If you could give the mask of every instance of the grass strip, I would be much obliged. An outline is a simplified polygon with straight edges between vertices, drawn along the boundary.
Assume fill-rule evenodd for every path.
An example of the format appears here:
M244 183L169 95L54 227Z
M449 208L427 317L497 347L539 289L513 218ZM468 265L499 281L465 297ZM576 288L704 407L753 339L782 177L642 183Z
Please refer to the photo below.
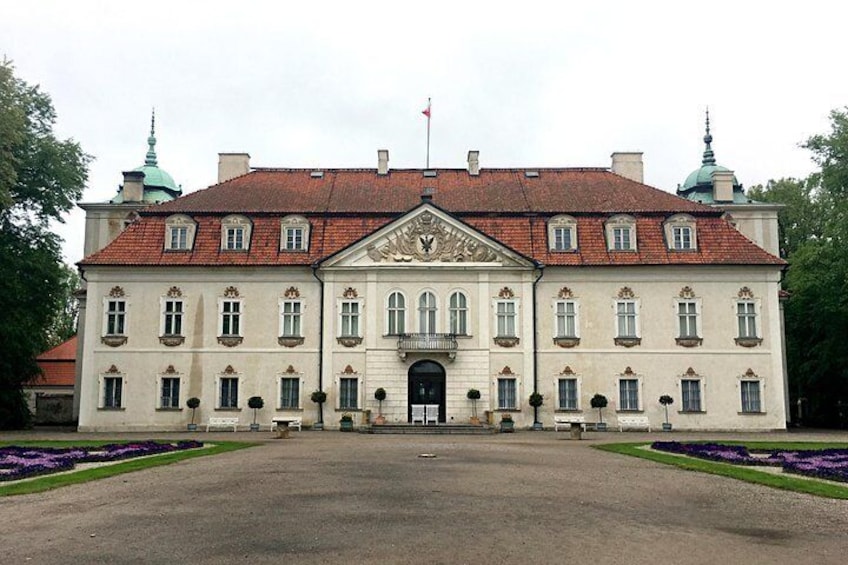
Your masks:
M597 444L594 448L609 452L632 456L678 467L685 470L701 472L723 476L761 485L828 498L848 499L848 486L835 485L815 479L806 479L784 474L777 475L758 470L754 468L704 460L643 449L651 443L639 443ZM744 445L752 449L783 449L787 450L806 449L822 449L845 446L842 444L829 444L802 442L713 442L722 444Z
M7 484L0 483L0 496L7 496L37 493L73 484L77 484L173 463L194 458L224 453L259 445L256 443L224 441L226 442L215 442L212 446L126 460L121 462L62 474L40 476L31 480ZM15 445L31 447L94 447L102 445L118 443L134 443L131 441L27 441L23 442L3 442L2 445Z

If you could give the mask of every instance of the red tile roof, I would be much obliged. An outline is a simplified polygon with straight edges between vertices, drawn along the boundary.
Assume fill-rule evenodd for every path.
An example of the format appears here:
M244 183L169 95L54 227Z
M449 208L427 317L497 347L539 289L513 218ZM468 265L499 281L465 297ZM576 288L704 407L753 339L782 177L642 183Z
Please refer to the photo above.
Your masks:
M75 365L77 345L77 337L75 336L63 343L43 353L35 359L43 374L30 383L31 386L73 386L75 379Z
M324 170L323 178L312 178L309 170L261 169L141 212L141 218L105 249L86 258L81 265L201 265L311 265L341 250L420 205L423 188L434 188L432 202L476 229L527 256L548 265L573 265L750 264L783 265L783 261L758 247L720 217L721 211L624 178L603 169L538 169L539 178L526 178L524 170L487 169L472 177L465 170L439 169L435 178L424 177L421 170L396 170L382 177L373 170ZM668 251L661 222L680 211L698 218L698 251ZM628 213L637 218L637 252L608 252L603 223L615 213ZM571 214L578 220L578 250L568 254L548 251L546 222L549 217L563 213ZM186 252L164 251L165 221L173 213L188 213L197 223L194 249ZM244 213L254 222L249 251L221 251L221 219L229 213ZM311 224L309 252L280 252L280 216L301 213Z

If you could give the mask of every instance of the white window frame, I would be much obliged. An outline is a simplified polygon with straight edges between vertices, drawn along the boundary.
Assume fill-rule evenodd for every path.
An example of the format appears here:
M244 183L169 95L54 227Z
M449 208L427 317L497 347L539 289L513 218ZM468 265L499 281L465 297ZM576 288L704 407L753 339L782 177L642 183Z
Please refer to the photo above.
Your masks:
M564 299L555 299L552 306L553 312L553 328L554 338L580 338L580 330L579 301L574 298L566 298ZM573 319L574 329L573 335L568 335L567 332L560 332L560 326L559 322L561 317L567 319L570 315ZM563 312L559 312L561 304L564 308L569 304L573 305L573 313Z
M565 215L552 217L548 222L548 234L549 250L555 252L571 252L577 250L577 222L573 217ZM560 238L558 237L560 233L568 233L569 237L568 245L564 244L560 245Z
M761 339L761 333L760 308L760 303L759 299L753 298L748 298L744 299L737 299L734 304L736 328L736 337L739 339ZM746 330L746 335L742 335L741 327L742 316L740 312L740 305L751 306L752 312L745 312L746 319L753 319L754 329L754 335L750 335Z
M185 336L185 299L181 297L176 298L165 296L160 298L160 336L177 337L181 337ZM167 332L168 326L168 316L174 319L179 318L180 332ZM167 311L168 303L179 303L180 307L180 311Z
M557 375L554 381L554 387L556 402L555 411L566 411L571 412L578 411L582 411L581 394L582 396L582 385L581 378L575 374L564 374L562 375ZM574 381L575 385L575 405L573 408L563 407L560 384L564 380Z
M607 239L607 249L610 251L627 251L625 252L638 251L637 240L636 220L632 216L624 215L619 215L611 218L606 223L605 228ZM617 245L616 230L624 230L629 233L627 235L629 245L625 247L622 245Z
M765 384L764 379L755 375L743 375L738 378L737 384L740 414L755 414L753 415L765 414L764 403ZM745 383L755 383L757 387L759 410L746 410L743 394L745 390Z
M462 290L454 290L449 294L448 305L448 327L449 333L460 336L466 336L470 335L469 326L469 301L468 294ZM460 305L460 299L465 303Z
M165 249L169 251L189 251L193 249L194 239L196 231L196 224L193 219L188 216L181 214L177 214L167 218L165 223L166 227L165 240ZM179 237L175 243L175 234L182 230L185 230L185 238L184 242L179 241Z
M129 307L129 302L126 297L112 297L108 296L103 298L103 329L102 334L104 337L117 336L128 336ZM116 316L116 321L120 318L122 322L121 332L110 332L110 316ZM123 310L110 310L110 302L123 305Z
M438 333L439 322L438 315L439 307L437 294L433 290L425 289L420 292L416 299L417 325L418 333L432 335ZM427 304L423 304L422 300L429 296L431 303L429 299Z
M702 338L702 327L701 304L701 299L697 298L680 298L674 300L674 308L677 333L676 337L679 339L687 339ZM694 316L695 319L696 331L694 335L684 335L681 331L681 322L684 315L688 318ZM689 313L681 314L680 309L683 304L694 304L694 313Z
M184 380L181 374L175 373L162 373L157 376L156 385L156 409L163 410L177 410L181 409L184 392ZM165 406L163 403L163 389L166 379L173 379L177 381L178 388L179 388L176 400L176 406Z
M252 225L249 219L241 215L230 215L221 220L221 250L226 251L247 251L250 247L250 241L252 229ZM241 246L238 246L236 240L230 241L230 230L241 230L242 237Z
M510 375L498 375L495 381L495 397L497 400L497 410L502 411L515 411L519 410L521 400L519 379L518 375L508 374ZM512 382L512 404L508 405L509 398L502 398L501 391L501 383Z
M302 300L298 299L281 298L278 303L279 311L279 319L278 336L286 338L293 337L303 337L303 304ZM296 331L286 332L287 325L297 326ZM289 312L285 310L290 304L293 310ZM288 318L291 322L287 323ZM296 306L296 313L294 310Z
M679 377L678 385L680 402L680 412L694 414L706 412L706 407L705 391L706 389L704 377L696 374L688 375L688 374ZM699 409L695 410L687 409L684 397L684 382L689 381L697 382L698 386L699 404Z
M643 381L642 377L634 374L624 374L618 376L616 380L617 410L619 412L643 412ZM637 404L637 408L623 408L624 404L621 392L621 387L622 381L634 381L636 384Z
M399 290L391 290L386 297L386 336L395 336L407 333L407 297L405 293ZM398 300L402 301L402 305L398 305Z
M241 382L243 377L238 373L223 373L218 375L217 375L215 383L216 389L216 399L215 410L239 410L242 399ZM236 401L235 406L223 406L222 402L223 400L223 381L227 379L233 379L236 383Z
M362 338L364 329L363 300L358 298L354 299L346 298L338 299L338 330L337 335L341 338ZM356 305L356 311L355 315L357 322L357 332L348 334L344 332L345 328L345 317L352 314L344 312L346 304Z
M278 375L277 384L276 410L303 410L303 399L304 385L305 383L302 374L296 373L285 373ZM288 380L297 382L298 388L297 401L296 406L283 406L282 402L283 390L283 383Z
M243 337L244 333L245 311L245 306L242 298L219 298L218 303L218 337ZM238 329L237 333L224 333L224 318L225 314L238 314ZM224 312L225 303L237 303L239 306L238 312Z
M493 329L495 338L516 338L520 337L521 330L520 325L520 302L518 298L504 299L497 298L493 302L493 321L494 325ZM507 333L500 334L500 320L502 316L506 321L508 317L512 319L513 331L511 335ZM502 314L500 311L500 305L511 305L513 310L511 313L507 312Z
M98 403L98 408L108 410L122 410L126 408L127 388L127 381L126 376L122 373L110 373L101 374L97 384L99 388L98 393L99 398ZM107 400L107 381L114 380L120 383L120 396L117 405L108 405Z
M359 375L351 374L342 374L337 376L336 381L336 388L337 392L336 405L337 410L348 411L358 411L362 409L362 380ZM355 406L342 406L342 381L347 381L347 380L356 382Z
M667 246L670 251L694 251L698 249L697 238L697 224L695 218L687 214L678 214L671 217L664 222L664 229ZM688 233L688 246L683 244L686 243L682 234L685 229Z
M281 219L280 244L280 251L289 252L304 252L309 250L310 224L308 220L302 216L296 215L288 216ZM290 234L296 231L300 231L300 243L298 246L296 238L290 237Z
M640 300L637 298L616 298L613 304L614 316L614 334L616 338L622 339L641 338L640 317ZM632 313L634 320L634 335L623 335L620 331L620 319L622 315L619 311L619 305L625 305L632 304L634 312ZM632 314L625 311L624 316L629 316Z

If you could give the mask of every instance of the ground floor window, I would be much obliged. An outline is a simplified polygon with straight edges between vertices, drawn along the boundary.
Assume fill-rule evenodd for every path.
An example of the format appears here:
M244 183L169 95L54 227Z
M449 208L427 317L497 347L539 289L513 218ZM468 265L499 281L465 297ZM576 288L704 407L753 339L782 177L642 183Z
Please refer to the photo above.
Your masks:
M339 408L344 410L349 409L353 410L358 409L358 378L341 378L339 385Z
M701 386L701 381L698 379L683 379L681 382L682 412L702 412Z
M558 409L563 410L578 410L577 378L561 378L558 382Z
M103 407L108 408L122 408L122 399L123 377L105 377L103 380Z
M160 407L163 408L180 408L180 378L167 377L169 378L162 378L161 382Z
M639 392L638 379L619 379L619 409L623 411L639 411Z
M757 413L762 412L760 382L759 380L744 380L740 382L741 392L741 404L743 413Z
M239 379L236 377L225 377L220 379L220 401L219 408L238 408L238 384Z
M282 378L280 384L280 400L279 407L282 409L295 409L299 408L299 392L300 378Z
M516 398L517 396L516 392L517 386L516 379L512 378L498 378L498 409L503 410L507 409L510 410L517 408Z

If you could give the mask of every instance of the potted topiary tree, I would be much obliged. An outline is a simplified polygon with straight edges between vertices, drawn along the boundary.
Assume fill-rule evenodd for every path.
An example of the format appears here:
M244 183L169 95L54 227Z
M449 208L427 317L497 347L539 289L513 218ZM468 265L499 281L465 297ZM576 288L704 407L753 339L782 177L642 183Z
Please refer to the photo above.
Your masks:
M470 421L471 425L480 425L480 421L477 414L476 406L476 402L480 399L481 395L480 391L472 388L468 390L467 394L467 398L472 401L472 415Z
M664 406L665 412L665 421L663 424L663 431L672 431L672 425L668 419L668 405L673 404L673 398L669 395L662 395L659 399L659 403Z
M195 413L200 404L200 399L196 397L192 397L187 400L186 404L192 411L191 421L188 425L188 431L197 431L197 424L195 424Z
M514 422L510 413L505 413L501 415L500 428L501 433L512 433L514 430Z
M602 417L602 409L608 405L608 399L603 395L598 393L591 398L590 403L592 408L597 408L599 412L599 420L595 428L599 431L606 431L607 426Z
M323 430L323 403L326 402L327 396L326 392L320 390L316 390L311 393L311 401L317 404L319 409L318 421L313 424L313 429L318 430Z
M384 388L381 387L375 390L374 396L378 403L378 415L375 419L375 424L379 425L383 425L385 422L385 418L382 414L382 403L386 398L386 392Z
M340 431L345 432L349 432L353 431L353 419L351 413L343 413L340 419Z
M253 396L248 399L248 407L254 410L254 416L253 423L250 424L250 431L259 431L259 425L256 420L257 420L257 411L264 407L264 400L259 396Z
M542 425L538 418L538 408L542 406L544 398L541 394L537 392L532 392L529 397L529 403L534 409L534 417L533 430L542 430Z

